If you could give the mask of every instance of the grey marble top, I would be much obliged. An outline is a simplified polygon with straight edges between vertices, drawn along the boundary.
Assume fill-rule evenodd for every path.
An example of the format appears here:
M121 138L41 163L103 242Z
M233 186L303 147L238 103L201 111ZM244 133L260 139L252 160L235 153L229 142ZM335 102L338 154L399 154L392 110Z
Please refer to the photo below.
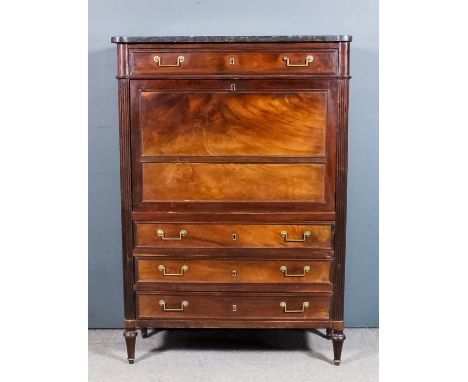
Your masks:
M249 42L255 43L270 42L348 42L352 41L352 35L297 35L295 36L132 36L128 37L122 36L116 36L111 38L111 43L226 43Z

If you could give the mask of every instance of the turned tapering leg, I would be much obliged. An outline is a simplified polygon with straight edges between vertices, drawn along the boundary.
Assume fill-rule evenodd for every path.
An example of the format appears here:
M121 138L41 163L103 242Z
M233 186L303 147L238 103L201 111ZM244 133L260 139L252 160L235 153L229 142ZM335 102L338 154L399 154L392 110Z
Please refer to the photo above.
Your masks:
M346 338L342 330L333 330L331 337L333 343L334 359L334 363L336 366L340 365L341 359L341 355L342 351L343 343Z
M144 329L142 326L141 331L142 338L147 338L148 336L148 328L144 327Z
M327 328L326 331L326 337L327 339L331 339L332 335L332 331L334 331L330 328Z
M135 350L136 338L138 334L135 329L126 329L123 334L125 338L127 351L127 357L129 364L133 364L135 359Z

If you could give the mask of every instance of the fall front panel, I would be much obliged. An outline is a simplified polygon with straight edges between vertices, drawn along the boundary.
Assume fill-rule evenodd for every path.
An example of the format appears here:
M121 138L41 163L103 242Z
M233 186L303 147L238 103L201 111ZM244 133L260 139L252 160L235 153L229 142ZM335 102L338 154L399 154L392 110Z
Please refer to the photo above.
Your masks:
M258 91L254 93L198 91L186 92L164 91L142 91L140 95L140 121L142 156L167 156L171 155L190 156L305 156L325 157L326 127L327 93L323 91L267 93Z
M210 79L180 80L132 80L130 88L131 115L133 207L135 211L165 211L192 212L197 210L210 211L298 211L319 212L334 211L336 148L337 86L334 80L216 80Z

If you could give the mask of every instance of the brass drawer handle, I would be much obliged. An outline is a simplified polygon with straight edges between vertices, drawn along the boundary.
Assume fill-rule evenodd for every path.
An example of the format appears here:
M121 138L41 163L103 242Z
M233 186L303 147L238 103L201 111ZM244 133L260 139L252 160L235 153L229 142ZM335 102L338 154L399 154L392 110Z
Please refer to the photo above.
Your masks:
M284 242L305 242L307 238L311 236L311 231L304 231L303 234L303 238L301 239L288 239L288 235L287 231L281 231L280 234L284 239Z
M166 237L163 229L158 229L156 233L162 240L182 240L183 237L187 236L188 232L184 229L180 230L179 235L179 237Z
M181 302L181 308L166 308L166 304L165 300L161 300L160 299L159 304L165 312L183 312L185 308L189 305L188 301L185 301L185 300Z
M186 265L181 266L181 270L180 273L167 273L166 271L166 267L162 264L158 266L158 270L162 272L164 276L183 276L185 272L187 272L189 269L190 268Z
M280 267L280 271L284 273L284 277L305 277L305 274L310 271L310 266L304 266L302 274L288 274L288 272L287 267L283 265L283 266Z
M185 60L184 56L179 56L178 55L176 64L162 64L162 61L160 56L154 56L154 60L157 64L158 62L158 66L163 67L180 67L180 64Z
M286 302L281 302L279 306L283 308L283 312L286 313L304 313L305 309L308 308L309 308L309 302L303 302L302 307L302 309L296 310L289 310L288 311Z
M313 60L314 59L312 55L308 55L305 60L305 63L303 64L291 64L290 61L289 57L286 56L282 58L284 59L282 60L286 61L286 66L289 67L308 67L309 65Z

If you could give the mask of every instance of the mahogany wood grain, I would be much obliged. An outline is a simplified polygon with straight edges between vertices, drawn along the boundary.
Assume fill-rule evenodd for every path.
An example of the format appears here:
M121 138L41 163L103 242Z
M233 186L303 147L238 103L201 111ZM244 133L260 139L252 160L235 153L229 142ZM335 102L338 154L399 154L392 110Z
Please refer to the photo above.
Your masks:
M143 163L143 183L142 187L143 201L216 201L304 201L323 202L325 198L325 166L321 164L236 164L180 163Z
M137 328L147 328L328 328L334 347L335 364L339 364L344 338L344 279L346 228L347 135L350 43L344 42L227 43L119 43L117 51L117 77L119 81L119 116L120 132L125 335L129 361L133 363ZM307 264L312 268L303 277L285 278L278 268L285 265L291 273L300 274ZM166 237L177 237L182 228L189 232L179 241L167 241L156 235L157 228L163 229ZM181 300L190 302L184 312L164 312L159 302L163 298L168 309L180 307ZM285 242L279 233L286 229L289 238L300 239L306 229L312 235L303 242ZM157 267L162 264L168 272L178 272L183 264L190 268L182 276L165 276ZM185 59L178 68L159 66L153 59L158 54L164 64L174 64L180 54ZM283 300L289 309L301 309L305 300L311 305L299 313L285 313L280 305ZM308 53L315 57L308 66L286 66L285 56L290 57L290 64L304 64Z
M231 283L235 284L244 283L276 283L280 284L291 283L330 283L330 261L278 260L271 261L235 260L196 260L184 258L182 259L160 259L154 260L138 259L136 266L136 283L173 283L198 282L221 283ZM159 268L162 264L165 268L165 273L178 275L166 276ZM281 267L286 267L286 272L282 272ZM181 270L183 266L187 266L186 271ZM304 271L304 267L309 267L309 271ZM291 277L291 275L305 275L303 276Z
M329 295L301 294L296 295L254 294L244 294L240 295L228 294L221 295L217 294L163 293L137 292L137 319L164 318L182 318L233 319L237 318L248 319L286 319L290 320L319 319L329 319ZM160 304L161 299L165 301L167 309L180 309L183 301L188 301L188 306L182 311L165 311ZM285 313L281 303L285 301L287 310L302 310L304 301L308 303L309 307L304 309L304 312Z
M140 111L142 95L146 93L184 94L190 97L201 92L208 93L224 93L227 98L233 81L208 79L198 80L131 80L132 142L132 162L133 208L134 212L167 212L194 213L203 211L231 213L236 212L329 212L333 213L335 208L335 166L336 154L335 143L337 118L336 113L337 83L330 80L318 80L308 78L301 81L293 79L286 81L274 79L262 80L234 80L238 90L232 93L245 95L261 93L267 95L287 93L292 95L305 94L327 94L326 108L325 151L324 156L270 155L231 156L181 155L143 156L142 116ZM208 177L211 182L208 186L215 187L221 181L227 184L221 191L227 193L237 182L228 182L221 169L242 169L239 175L247 176L253 166L258 164L265 174L267 184L262 186L262 182L255 181L261 192L267 186L274 190L289 182L289 190L283 189L289 199L278 200L262 199L262 193L256 197L241 189L233 189L230 195L221 195L221 199L212 198L214 189L207 189L206 200L180 199L171 198L172 190L165 192L168 199L146 200L143 195L144 188L143 167L152 165L181 164L188 165L184 170L192 172L191 167L200 168L209 168L208 173L203 172L202 176ZM273 166L291 166L296 170L291 174L301 181L297 175L309 177L303 184L291 184L292 179L285 179L285 174L274 174L275 179L270 177L274 171ZM321 185L314 184L315 176L323 174L323 192L317 188ZM310 107L314 115L319 115L321 108ZM296 199L309 191L308 200ZM157 192L162 195L163 191L158 189L158 184L151 181ZM185 186L178 188L178 192L189 193ZM172 183L173 179L165 177L164 182ZM232 200L238 196L246 197L241 200ZM166 118L158 122L162 124L167 123ZM198 187L204 189L203 183L198 183ZM235 123L235 118L230 118L231 123ZM274 126L271 131L279 131ZM194 176L200 176L198 171ZM175 167L169 166L171 170Z
M246 225L226 224L171 224L144 223L135 225L135 242L138 247L169 248L224 248L228 247L241 248L313 248L330 249L332 245L332 225L328 224L304 225L260 225L250 224ZM309 231L311 235L301 242L286 242L281 235L281 231L286 231L289 239L303 239L304 232ZM156 234L159 229L163 230L165 236L169 238L180 237L180 231L184 230L188 233L179 240L164 240Z
M248 51L239 50L227 52L226 51L185 49L176 50L172 49L144 50L132 49L130 53L130 75L137 75L150 76L156 74L172 75L195 74L238 74L242 73L249 74L308 74L335 75L338 70L338 52L334 50L328 50L308 49L304 50ZM306 66L288 66L285 57L290 58L290 65L305 65L307 55L313 55L313 61ZM179 66L162 66L166 65L177 65L179 56L184 56L183 62L179 62ZM161 65L154 61L154 56L160 56Z
M142 91L140 103L140 126L142 137L142 156L169 156L173 155L190 156L230 156L229 160L233 160L232 156L325 156L327 92L321 91L272 93L268 92L247 93L202 91L192 92L160 91Z

